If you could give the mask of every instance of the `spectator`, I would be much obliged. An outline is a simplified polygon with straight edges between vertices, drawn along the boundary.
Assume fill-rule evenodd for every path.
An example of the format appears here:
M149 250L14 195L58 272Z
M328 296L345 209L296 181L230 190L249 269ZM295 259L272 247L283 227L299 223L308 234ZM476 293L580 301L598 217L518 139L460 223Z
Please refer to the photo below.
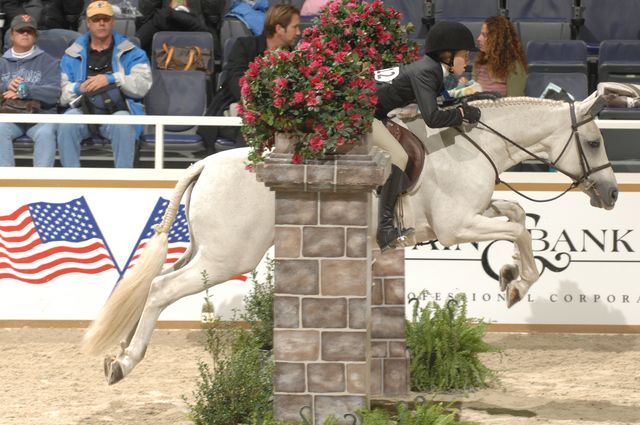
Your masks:
M41 112L54 113L57 101L60 95L60 72L57 61L36 46L37 34L37 22L29 15L21 15L13 18L11 25L10 35L13 47L6 52L0 59L0 88L3 102L12 99L34 100L40 102ZM35 125L6 123L0 123L0 166L14 166L13 139L25 134L34 141L34 167L53 167L56 149L55 141L56 124L40 123Z
M527 63L519 37L509 19L503 16L494 16L486 19L481 28L481 32L477 39L479 52L476 56L472 74L475 81L479 83L484 91L499 93L503 96L523 96L527 77Z
M300 11L292 5L278 4L268 9L265 19L263 34L256 36L239 37L231 48L231 53L223 67L218 89L209 106L206 115L215 116L231 115L236 117L236 112L232 104L239 102L241 97L239 80L247 71L251 62L258 56L269 50L280 48L290 48L295 46L300 35ZM228 127L219 128L207 126L199 128L198 133L204 138L208 145L212 145L219 136L233 140L242 140L238 128Z
M76 32L78 19L82 12L84 5L84 0L1 0L2 10L5 12L7 21L10 22L17 16L28 14L33 17L38 25L40 35L45 35L59 36L66 40L68 45L81 34ZM5 46L10 46L9 33L5 37Z
M209 30L205 23L200 0L140 0L139 7L140 11L143 16L142 20L138 24L139 26L136 35L140 40L140 46L151 56L151 47L154 34L159 31L199 31L208 32Z
M322 8L327 4L329 0L305 0L305 1L301 9L301 16L314 16L319 15Z
M88 32L76 40L72 46L68 48L61 61L62 79L62 92L60 102L63 106L69 105L73 107L67 110L65 114L80 114L84 112L77 106L82 102L88 102L90 94L109 86L115 89L113 104L120 106L115 114L122 115L143 115L144 111L141 100L151 88L152 76L148 58L143 51L113 29L113 10L110 3L101 0L90 3L86 9ZM111 141L117 168L132 167L135 153L135 142L144 126L105 124L95 130ZM58 132L58 147L62 165L66 167L80 167L80 142L92 134L86 124L60 124Z

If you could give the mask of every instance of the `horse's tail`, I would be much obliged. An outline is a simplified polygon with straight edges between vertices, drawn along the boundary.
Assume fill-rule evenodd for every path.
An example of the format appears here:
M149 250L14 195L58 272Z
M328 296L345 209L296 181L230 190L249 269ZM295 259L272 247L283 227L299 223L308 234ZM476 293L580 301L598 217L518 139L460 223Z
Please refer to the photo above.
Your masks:
M166 210L161 223L155 226L156 233L149 239L134 267L127 271L97 317L90 326L84 336L83 349L87 354L99 354L117 344L131 332L142 314L152 281L161 271L167 255L168 243L168 234L177 214L182 196L189 187L200 174L204 166L204 161L199 161L191 166L176 185L173 196Z

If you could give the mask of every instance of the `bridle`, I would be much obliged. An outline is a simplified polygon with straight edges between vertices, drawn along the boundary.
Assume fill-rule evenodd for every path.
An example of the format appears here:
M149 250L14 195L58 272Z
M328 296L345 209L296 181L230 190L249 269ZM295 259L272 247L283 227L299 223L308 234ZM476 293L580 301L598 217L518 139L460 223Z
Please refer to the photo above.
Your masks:
M582 183L586 182L585 186L587 190L594 186L595 182L589 178L593 174L604 169L612 167L610 161L597 167L591 167L585 154L578 130L579 128L595 119L595 114L581 121L577 121L574 104L570 103L571 126L572 131L568 139L558 157L553 161L549 161L523 147L482 121L479 121L479 123L510 144L523 151L535 159L540 161L572 179L572 182L566 190L557 196L549 199L539 200L531 198L515 189L508 183L500 179L498 170L495 163L486 151L460 128L455 126L457 131L485 156L492 166L494 170L496 184L502 183L515 192L527 199L536 202L548 202L559 198ZM572 139L575 139L579 155L582 174L578 176L563 169L557 165L571 143Z

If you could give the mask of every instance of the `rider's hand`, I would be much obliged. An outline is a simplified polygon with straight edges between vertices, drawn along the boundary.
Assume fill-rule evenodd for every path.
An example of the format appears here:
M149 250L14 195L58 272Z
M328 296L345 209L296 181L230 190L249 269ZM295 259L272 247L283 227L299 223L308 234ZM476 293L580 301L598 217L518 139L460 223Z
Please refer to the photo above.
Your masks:
M466 122L471 124L476 123L480 120L481 115L481 111L477 108L468 104L464 103L458 107L462 115L462 119Z
M404 107L394 109L387 114L390 119L395 117L404 120L415 118L419 115L418 104L411 104Z

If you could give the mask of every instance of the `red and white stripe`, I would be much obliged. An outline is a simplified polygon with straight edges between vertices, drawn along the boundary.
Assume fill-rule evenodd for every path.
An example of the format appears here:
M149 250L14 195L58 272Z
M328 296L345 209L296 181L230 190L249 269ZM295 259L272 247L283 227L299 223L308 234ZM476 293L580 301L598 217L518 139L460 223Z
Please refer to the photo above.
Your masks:
M12 214L0 217L0 279L14 279L28 283L37 284L45 283L63 274L74 273L95 274L111 269L116 269L114 263L103 241L99 238L78 242L63 241L51 242L44 244L40 238L30 215L28 206L23 206Z

